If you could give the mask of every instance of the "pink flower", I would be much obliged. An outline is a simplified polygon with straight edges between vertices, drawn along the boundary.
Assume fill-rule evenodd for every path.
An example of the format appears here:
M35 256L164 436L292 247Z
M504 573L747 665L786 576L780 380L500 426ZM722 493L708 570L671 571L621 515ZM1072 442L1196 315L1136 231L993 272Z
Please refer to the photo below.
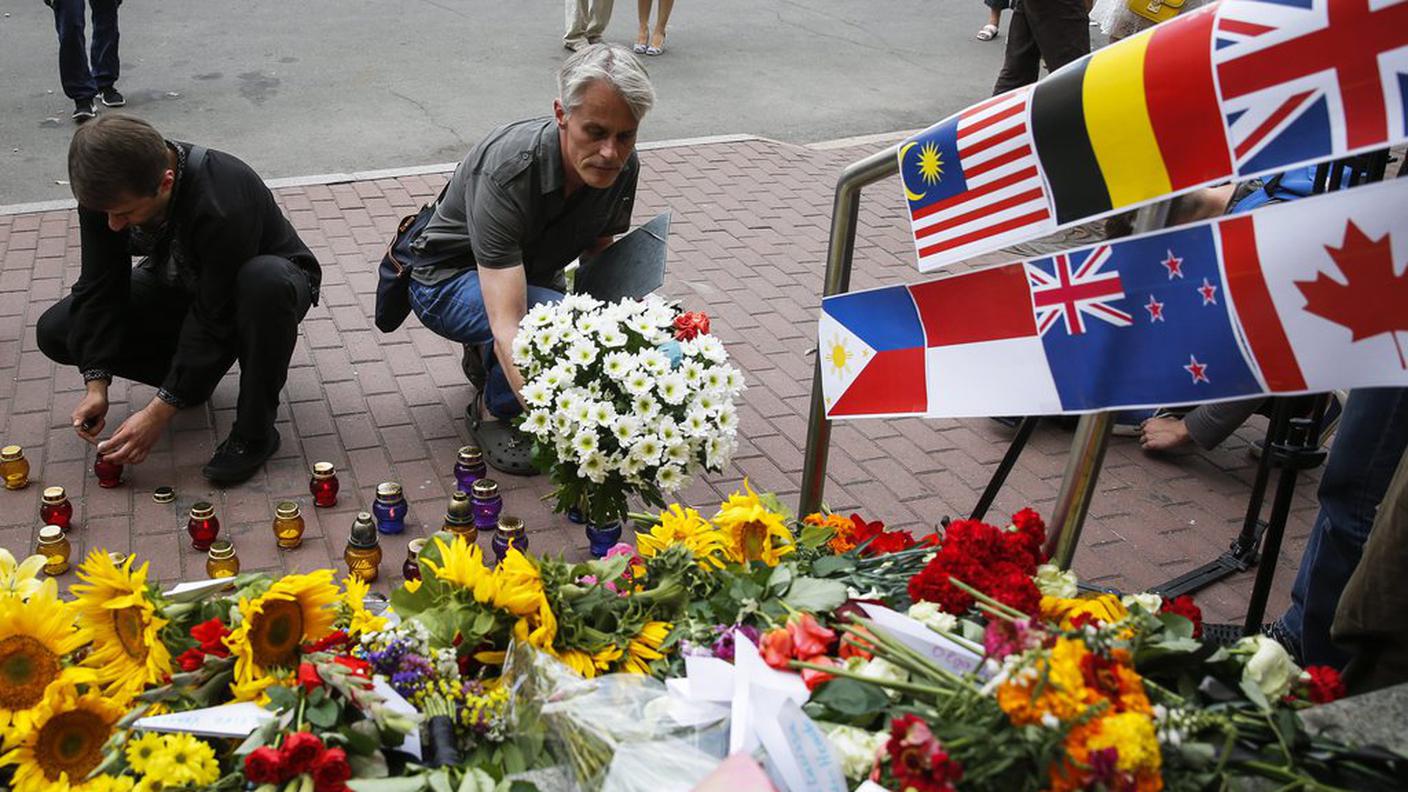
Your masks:
M797 656L806 657L825 654L836 638L835 632L820 625L812 614L798 613L789 618L786 629L791 638Z

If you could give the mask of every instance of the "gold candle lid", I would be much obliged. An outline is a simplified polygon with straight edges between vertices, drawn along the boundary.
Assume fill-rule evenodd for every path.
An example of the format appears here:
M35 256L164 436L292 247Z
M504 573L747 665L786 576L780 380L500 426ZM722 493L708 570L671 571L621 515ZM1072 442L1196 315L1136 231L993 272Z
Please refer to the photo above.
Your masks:
M473 519L472 505L468 495L460 491L456 491L451 497L446 513L446 521L458 525L471 523Z
M509 534L515 534L522 533L525 527L522 519L515 516L504 515L499 518L497 525L498 532Z
M0 449L0 461L14 461L23 457L23 450L21 446L17 445L8 445ZM461 456L464 452L464 449L461 449Z
M56 525L47 525L42 527L39 533L39 542L44 544L55 543L63 539L65 535L62 528Z
M378 536L375 524L370 513L366 512L359 512L356 516L348 540L348 545L357 548L369 548L378 546Z
M477 464L482 462L483 458L481 449L473 445L466 445L459 449L457 458L459 463L466 465Z
M472 487L474 497L487 498L497 495L499 491L499 486L496 481L487 478L483 478L475 481Z
M125 563L131 554L113 551L108 553L109 558L115 566L120 567Z
M66 494L64 488L60 486L52 486L43 490L42 497L43 502L47 504L55 504L63 502L66 498Z
M276 516L280 519L294 519L301 516L299 504L293 501L284 501L277 504L276 509Z
M167 486L160 486L155 489L152 494L152 500L157 503L172 503L175 499L175 491L173 487Z
M190 518L198 520L211 519L215 514L213 505L208 502L201 501L194 504L190 510Z
M422 537L413 539L408 542L408 551L411 556L414 557L418 556L429 540L423 537Z
M334 475L335 469L332 463L323 461L313 463L312 470L312 474L314 478L323 479L328 478Z
M234 557L235 553L232 542L225 539L217 539L211 543L208 553L208 557L212 560L224 560Z
M383 482L377 486L376 493L377 500L393 500L402 497L402 489L400 484L395 482Z

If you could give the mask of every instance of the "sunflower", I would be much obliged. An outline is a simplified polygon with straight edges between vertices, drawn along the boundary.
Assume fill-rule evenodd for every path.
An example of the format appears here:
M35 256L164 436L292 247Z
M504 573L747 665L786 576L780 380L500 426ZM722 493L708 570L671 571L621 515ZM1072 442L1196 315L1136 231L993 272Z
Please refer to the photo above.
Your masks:
M64 682L50 687L35 710L31 725L15 738L15 747L0 758L0 766L14 766L13 792L85 792L108 787L107 782L83 780L103 761L103 748L124 710L94 689L80 696L72 683Z
M535 563L516 548L510 548L502 563L494 572L496 583L492 603L494 607L520 617L528 617L540 612L547 605L541 575Z
M706 520L702 518L696 510L673 504L668 509L660 514L660 522L651 528L650 533L637 533L636 542L639 555L646 558L654 557L674 545L681 544L691 551L700 567L719 569L725 567L729 559L729 549L725 535Z
M236 659L232 692L238 700L254 700L261 696L264 689L276 682L275 669L292 669L298 664L300 644L321 638L331 631L336 616L335 605L340 592L332 580L333 570L323 569L312 573L288 575L280 579L261 595L253 600L241 598L238 608L240 619L239 626L223 640Z
M554 646L558 630L558 621L545 597L540 597L537 611L533 614L520 617L513 627L513 634L516 639L555 656L558 654Z
M739 564L761 560L769 566L776 566L783 556L795 551L792 533L786 526L781 516L766 509L745 479L744 483L746 495L734 492L723 505L713 521L724 532L731 558Z
M45 556L38 554L32 555L17 563L10 551L0 547L0 595L12 595L26 600L40 589L43 580L38 576L46 561Z
M373 614L365 607L365 599L369 591L369 584L359 578L349 575L343 582L344 591L342 600L348 614L347 632L354 636L362 634L379 632L386 627L387 621L384 617Z
M448 546L439 536L433 538L440 555L441 564L437 564L430 558L425 558L425 564L439 579L472 593L476 601L486 603L494 601L496 592L496 580L494 574L483 562L482 551L477 544L467 542L463 536L455 535Z
M83 645L87 639L76 628L72 606L58 598L56 581L47 578L27 601L12 595L0 595L0 731L8 745L11 736L31 722L35 709L43 700L46 688L58 681L85 682L94 679L94 671L64 666L63 658Z
M645 624L637 635L629 641L625 653L625 657L620 670L630 673L645 675L651 675L650 661L662 659L664 655L660 648L673 626L670 622L653 621Z
M149 684L158 684L172 673L170 652L158 636L168 620L158 616L155 604L148 598L146 580L148 564L132 570L133 559L130 555L119 567L105 551L94 549L79 567L77 574L83 582L72 586L80 625L91 637L93 647L85 663L97 670L98 682L109 696L125 698L138 693Z
M168 734L163 737L161 747L150 757L145 774L147 780L158 782L164 787L208 786L220 777L219 764L212 746L191 734Z

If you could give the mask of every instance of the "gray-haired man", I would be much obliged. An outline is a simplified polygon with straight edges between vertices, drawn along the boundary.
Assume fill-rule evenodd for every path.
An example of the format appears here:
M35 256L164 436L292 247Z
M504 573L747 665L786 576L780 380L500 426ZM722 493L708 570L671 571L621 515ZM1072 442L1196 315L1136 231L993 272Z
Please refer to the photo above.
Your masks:
M595 44L570 55L559 73L559 98L554 101L554 116L507 124L490 132L458 166L430 221L412 247L423 260L443 262L414 267L409 291L411 306L426 328L465 345L465 369L478 393L468 409L470 427L491 465L505 473L532 474L529 442L509 426L507 421L521 412L522 376L512 361L512 344L521 320L531 306L563 297L563 269L577 257L598 253L629 228L639 169L635 148L638 124L654 103L654 92L642 64L629 50L618 45Z

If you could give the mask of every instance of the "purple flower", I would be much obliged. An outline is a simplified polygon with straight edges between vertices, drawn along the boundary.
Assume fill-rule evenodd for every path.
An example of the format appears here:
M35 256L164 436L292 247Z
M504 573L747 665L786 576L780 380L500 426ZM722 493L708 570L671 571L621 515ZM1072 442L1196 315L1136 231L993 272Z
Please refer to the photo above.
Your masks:
M735 634L740 633L756 644L760 636L758 629L750 625L718 625L713 630L719 635L711 648L713 655L728 662L733 662L735 657Z

